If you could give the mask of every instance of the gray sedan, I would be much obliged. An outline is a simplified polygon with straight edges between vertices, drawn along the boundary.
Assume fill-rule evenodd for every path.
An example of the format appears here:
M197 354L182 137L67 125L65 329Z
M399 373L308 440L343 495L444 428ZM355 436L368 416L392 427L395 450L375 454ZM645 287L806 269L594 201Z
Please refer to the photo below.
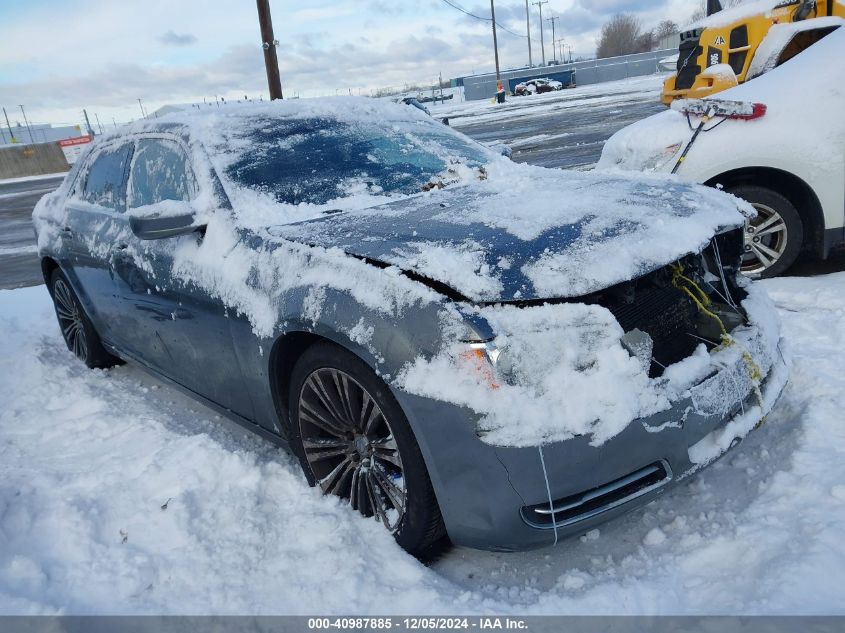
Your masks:
M363 98L217 108L140 122L99 139L56 192L44 198L33 213L44 276L67 347L92 369L132 361L296 455L309 482L384 525L407 551L421 555L446 538L471 547L511 550L549 545L647 502L733 447L769 411L786 380L777 322L761 290L738 275L743 204L723 193L666 180L569 173L515 164L413 109Z

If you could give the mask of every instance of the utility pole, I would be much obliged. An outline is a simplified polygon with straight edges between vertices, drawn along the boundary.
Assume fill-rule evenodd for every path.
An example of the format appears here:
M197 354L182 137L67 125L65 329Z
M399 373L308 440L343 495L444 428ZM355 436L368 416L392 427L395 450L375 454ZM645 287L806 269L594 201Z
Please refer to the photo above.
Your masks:
M146 114L143 107L141 98L138 98L137 100L139 104L140 109L142 114L142 118L146 119Z
M569 62L570 64L573 62L572 53L572 46L570 45L568 45L569 53Z
M12 130L5 107L3 107L3 111L4 115L11 139L11 143L13 144L17 143L17 139L15 138L14 133Z
M542 57L542 65L546 66L545 52L544 41L544 34L542 12L542 4L548 4L548 0L539 0L531 4L538 6L540 18L541 43Z
M496 21L495 16L494 0L491 0L491 7L492 27L493 31L494 53L495 57L496 77L497 81L500 80L500 70L498 50L497 39Z
M528 45L529 63L529 67L533 67L532 52L531 36L530 27L530 21L529 0L525 0L526 18L526 32Z
M554 43L556 47L559 47L561 58L561 62L566 63L566 57L563 44L565 40L562 37L561 39L557 39ZM557 53L558 48L554 49Z
M19 104L24 120L28 133L30 138L31 144L34 144L34 140L31 128L25 114L24 107L23 105Z
M557 56L554 41L555 43L555 24L558 19L559 21L559 16L554 16L546 20L551 23L553 31L553 40L552 38L553 46L553 53L554 61L558 61L556 59Z
M271 100L283 98L276 48L279 42L274 37L272 22L270 11L269 0L257 0L257 6L266 70L270 96Z
M95 118L101 135L103 132L102 126L99 120L97 113L95 113Z

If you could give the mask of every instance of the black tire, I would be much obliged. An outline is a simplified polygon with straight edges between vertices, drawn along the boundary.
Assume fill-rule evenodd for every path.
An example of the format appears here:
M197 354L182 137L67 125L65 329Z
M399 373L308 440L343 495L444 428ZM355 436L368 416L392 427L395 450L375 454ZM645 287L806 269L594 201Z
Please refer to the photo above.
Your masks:
M786 197L770 189L754 185L740 185L726 191L751 203L758 211L758 217L745 225L746 242L742 268L744 273L755 278L768 278L780 275L794 264L802 250L804 228L802 219L797 209ZM765 228L769 231L773 226L782 226L783 230L776 233L756 234L754 229L770 218L773 211L782 221ZM771 256L772 251L780 254L776 258ZM771 259L770 263L766 261L767 257ZM762 247L767 249L764 253Z
M401 481L405 495L402 511L394 528L384 521L386 528L392 531L398 544L414 556L425 557L445 539L445 528L422 454L405 415L387 386L363 361L345 349L328 342L313 344L304 352L293 369L289 394L289 414L292 445L309 482L313 486L320 485L325 493L348 499L351 508L382 521L370 496L385 490L372 473L380 472L379 479L392 468L393 482ZM337 432L323 433L324 429L314 424L313 408L316 403L314 385L320 384L328 387L334 405L343 402L335 399L341 392L340 382L321 382L330 377L343 379L345 374L347 394L362 388L380 410L384 424L378 423L382 433L391 435L398 449L399 467L392 463L396 456L392 456L389 463L370 450L371 459L361 452L360 441L368 435L364 428L364 417L372 418L376 407L371 407L369 416L362 414L367 408L367 399L348 397L350 403L364 403L361 407L349 406L345 411L362 410L352 425L356 430L342 439ZM335 444L334 452L345 451L343 456L324 457L319 451L333 451L331 447L315 448L315 441L324 439ZM338 468L346 469L334 482L328 480ZM331 415L327 407L322 407L315 415ZM359 453L353 466L342 466L347 460L351 465L354 452ZM307 436L311 460L307 454L303 434ZM384 439L375 439L372 444L386 446ZM333 419L339 426L344 422L334 415ZM357 491L357 505L352 493L353 486ZM387 495L380 495L382 501L390 501ZM377 436L377 429L368 436ZM339 447L344 441L348 444L343 448Z
M50 291L60 329L68 349L90 368L105 368L114 366L123 363L120 359L107 352L67 278L61 270L57 268L52 273L50 279Z

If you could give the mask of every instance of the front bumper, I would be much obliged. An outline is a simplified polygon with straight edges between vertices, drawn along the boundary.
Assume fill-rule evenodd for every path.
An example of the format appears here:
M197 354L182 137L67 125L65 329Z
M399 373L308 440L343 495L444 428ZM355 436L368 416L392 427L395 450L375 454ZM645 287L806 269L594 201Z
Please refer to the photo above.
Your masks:
M457 544L483 549L520 550L550 545L566 537L580 535L606 521L642 505L720 457L754 429L775 404L788 379L788 364L776 338L774 343L755 327L745 327L739 338L743 349L748 349L759 362L762 377L756 390L740 354L711 355L713 371L664 412L631 422L624 431L598 446L591 445L589 435L538 447L511 448L488 445L476 435L473 414L464 409L405 394L400 397L420 441L450 538Z

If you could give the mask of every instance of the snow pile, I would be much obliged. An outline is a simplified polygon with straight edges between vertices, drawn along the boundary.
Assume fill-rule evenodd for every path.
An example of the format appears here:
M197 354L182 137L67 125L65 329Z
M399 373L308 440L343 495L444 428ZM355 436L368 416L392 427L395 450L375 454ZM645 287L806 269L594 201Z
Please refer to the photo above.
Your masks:
M733 86L737 85L736 75L732 67L729 64L724 63L720 64L715 64L706 68L700 73L700 77L705 78L717 79L726 82L730 82Z
M93 372L71 357L62 343L44 286L0 294L0 323L6 335L0 359L0 516L0 614L267 613L360 612L416 611L423 600L434 604L445 595L462 593L403 553L379 523L358 517L343 503L308 487L295 459L244 432L229 429L216 414L129 366ZM363 582L376 591L359 593Z
M400 550L377 523L354 516L347 508L307 487L295 461L241 432L231 432L208 410L129 365L106 371L87 371L64 347L44 287L0 292L0 326L6 334L0 347L0 613L133 614L457 613L572 614L831 614L845 603L845 554L840 537L845 518L845 438L840 417L845 407L845 373L840 349L845 345L845 272L824 277L775 279L762 284L778 305L796 358L791 380L775 413L726 457L647 506L585 535L535 552L508 554L455 549L427 569Z

